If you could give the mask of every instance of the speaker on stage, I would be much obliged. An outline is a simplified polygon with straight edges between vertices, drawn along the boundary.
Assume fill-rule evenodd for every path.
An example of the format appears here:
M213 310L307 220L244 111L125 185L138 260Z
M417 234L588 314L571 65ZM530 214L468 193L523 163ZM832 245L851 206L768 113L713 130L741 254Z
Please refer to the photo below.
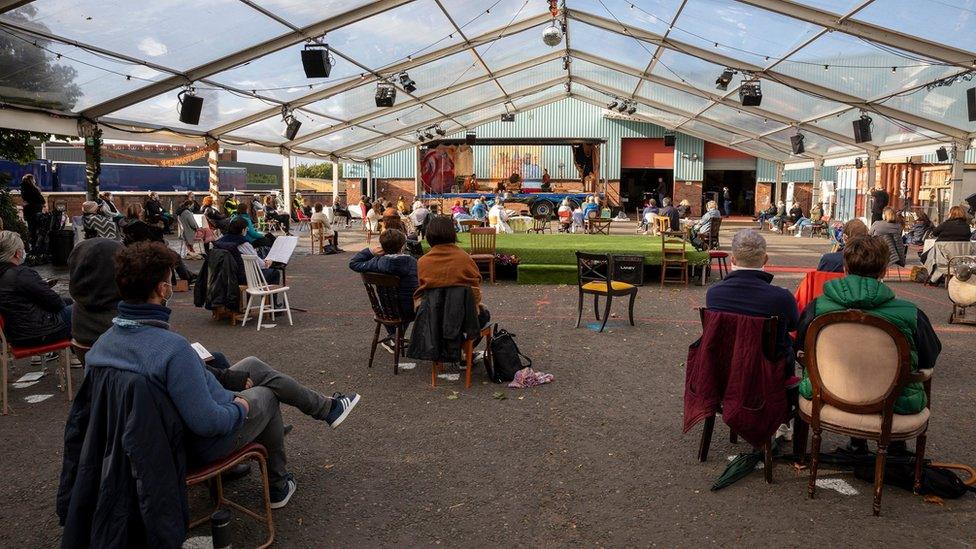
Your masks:
M664 146L667 147L674 147L675 145L676 140L676 136L673 134L665 134L664 137Z
M855 143L859 143L870 142L872 139L872 134L871 127L872 119L866 115L862 115L860 118L852 122Z
M181 123L192 125L198 125L203 104L203 98L195 95L189 90L184 90L178 94L178 100L180 104L179 113L179 119Z
M307 78L328 78L331 71L332 65L327 45L310 44L301 52L302 64Z

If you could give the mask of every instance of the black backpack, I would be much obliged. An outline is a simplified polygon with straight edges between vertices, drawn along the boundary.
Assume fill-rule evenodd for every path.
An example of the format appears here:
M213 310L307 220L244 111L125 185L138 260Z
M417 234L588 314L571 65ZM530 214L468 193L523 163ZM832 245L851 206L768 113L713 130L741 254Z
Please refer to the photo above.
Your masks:
M503 329L499 329L496 323L494 327L490 348L491 360L485 360L486 369L489 377L495 383L509 382L513 380L517 371L532 365L532 360L528 357L521 353L514 339L515 335ZM528 363L523 365L523 358Z
M922 478L921 495L933 495L946 499L955 499L975 489L963 482L955 472L944 464L934 464L925 459L922 471ZM904 460L895 458L885 464L884 483L911 491L914 486L914 458ZM854 471L855 477L873 483L874 479L875 467L872 459L872 463L856 466Z

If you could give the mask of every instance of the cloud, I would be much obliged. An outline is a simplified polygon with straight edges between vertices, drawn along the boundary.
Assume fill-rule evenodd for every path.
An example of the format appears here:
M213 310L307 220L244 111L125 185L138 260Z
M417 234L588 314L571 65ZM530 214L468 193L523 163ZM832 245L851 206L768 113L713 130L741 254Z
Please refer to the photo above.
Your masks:
M151 37L145 37L138 45L139 50L150 57L158 57L164 55L169 51L166 45Z

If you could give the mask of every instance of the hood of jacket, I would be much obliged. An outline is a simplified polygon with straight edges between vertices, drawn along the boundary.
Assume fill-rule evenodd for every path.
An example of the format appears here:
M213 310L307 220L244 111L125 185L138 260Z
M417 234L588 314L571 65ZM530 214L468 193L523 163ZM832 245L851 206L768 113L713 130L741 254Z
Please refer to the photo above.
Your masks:
M895 298L895 293L887 286L877 279L854 275L848 275L843 278L830 281L824 285L824 296L834 302L847 308L856 309L875 309Z

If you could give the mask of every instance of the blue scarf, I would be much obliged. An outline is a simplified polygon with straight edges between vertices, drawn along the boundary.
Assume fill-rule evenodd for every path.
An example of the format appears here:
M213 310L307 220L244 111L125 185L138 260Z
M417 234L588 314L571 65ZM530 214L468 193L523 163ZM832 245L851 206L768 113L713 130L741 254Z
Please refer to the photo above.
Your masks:
M119 316L113 319L114 324L120 326L128 326L143 325L159 327L168 330L171 310L165 306L147 303L132 303L124 301L120 301L118 305Z

